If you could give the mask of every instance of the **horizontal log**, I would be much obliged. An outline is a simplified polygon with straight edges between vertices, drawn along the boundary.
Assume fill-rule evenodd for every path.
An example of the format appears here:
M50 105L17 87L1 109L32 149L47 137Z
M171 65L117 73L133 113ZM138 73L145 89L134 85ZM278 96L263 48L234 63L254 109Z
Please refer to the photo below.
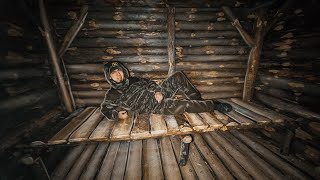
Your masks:
M71 81L71 88L73 91L86 90L99 90L97 91L105 90L105 91L109 89L111 87L109 83L104 79L104 81L87 83L80 83L82 84L75 82Z
M92 38L96 37L96 38L100 37L109 38L111 37L116 38L145 38L143 39L152 38L164 39L168 36L166 32L158 31L147 32L143 31L139 31L117 30L109 30L107 31L98 29L96 30L90 30L80 31L77 36L77 37L84 38ZM176 38L218 38L216 37L223 38L240 38L239 33L236 31L229 31L224 31L182 31L176 32ZM57 33L62 36L67 33L67 29L57 29Z
M156 22L158 21L119 21L96 19L92 19L90 20L85 22L83 26L83 29L95 29L118 30L133 30L156 31L162 31L166 30L166 26L164 22L162 21ZM206 30L211 31L230 30L234 30L234 27L228 22L201 22L197 21L193 22L181 21L177 22L176 20L175 24L175 28L177 31L182 30L198 30L202 31ZM57 29L67 29L71 27L73 21L56 21L55 24Z
M259 78L262 83L268 86L272 87L286 90L290 90L294 92L302 92L305 94L313 95L316 96L320 96L320 86L316 84L307 83L296 81L291 79L277 78L271 76L265 75L259 75Z
M103 102L103 98L102 97L100 98L91 98L83 99L75 98L75 102L77 107L79 108L83 107L94 106L99 107L102 102Z
M260 74L262 75L266 75L271 76L275 78L282 79L295 79L296 81L315 82L319 80L320 78L316 73L308 71L306 68L298 68L295 67L291 68L269 68L267 72L265 69L261 69Z
M74 40L74 41L71 45L71 47L93 48L98 47L130 47L135 46L139 47L143 46L158 47L165 47L166 45L166 39L150 39L134 38L130 39L112 38L79 38Z
M40 89L42 90L33 91L26 94L21 95L4 99L3 98L0 102L0 114L4 114L16 111L18 109L30 106L37 103L37 102L44 101L56 100L57 98L57 93L55 89Z
M244 46L205 46L203 47L176 47L176 53L179 57L180 53L182 55L205 55L203 54L212 55L241 55L248 54L248 47Z
M312 60L315 59L320 56L320 52L315 48L295 49L297 48L291 49L294 48L289 45L282 45L280 46L275 48L271 50L267 50L263 51L263 54L262 54L264 57L269 59L284 58L292 60L299 60L303 59L304 60L308 59Z
M76 64L87 63L101 63L109 61L119 61L125 63L163 63L168 62L168 58L167 55L105 55L95 59L88 57L77 56L75 57L69 58L71 57L65 57L64 60L67 64L73 64L78 63ZM183 55L176 58L180 60L178 61L199 62L212 62L233 61L244 61L248 59L248 57L244 55Z
M48 73L46 70L38 68L24 68L22 69L5 69L0 71L0 80L12 80L25 79L37 77L44 77L49 75L49 71Z
M105 96L106 92L107 91L89 90L87 91L72 91L73 96L76 98L103 98Z
M258 100L267 105L272 107L283 111L292 113L305 118L309 119L320 120L320 114L310 111L306 109L302 106L284 101L277 98L260 93L255 93L255 94Z
M185 71L185 73L191 80L192 78L199 79L197 78L203 79L207 78L222 77L244 77L245 73L243 70L227 70L225 71Z
M242 96L242 91L231 91L229 92L224 92L208 93L201 93L202 98L205 99L217 99L232 98L238 98Z
M320 104L320 97L308 96L304 95L300 93L295 93L288 91L283 90L281 89L266 87L256 87L256 89L260 92L285 100L294 102L298 102L300 104L311 105L315 105Z
M33 79L33 80L16 83L12 86L6 87L4 87L5 92L10 96L15 96L23 93L28 92L32 90L39 89L51 86L53 85L53 82L48 79ZM3 86L5 86L4 83Z
M48 59L40 55L34 54L23 54L10 51L9 51L7 55L3 57L0 58L0 67L6 68L9 67L17 67L22 66L26 67L26 65L34 66L37 65L44 64L47 60Z
M224 92L228 92L232 91L230 92L241 91L243 88L243 84L233 85L226 85L220 84L222 85L216 84L218 85L195 85L196 89L201 93L209 93Z
M167 43L167 39L152 39L132 38L128 39L118 38L78 38L73 42L71 46L74 47L88 48L105 47L135 47L133 46L141 47L145 46L154 47L166 47ZM176 46L209 46L216 45L225 46L230 45L232 46L243 45L243 42L242 42L237 39L176 39Z
M244 77L219 77L217 78L200 79L191 79L191 82L195 85L211 85L215 86L221 84L226 84L224 85L231 84L229 85L242 84L244 81Z
M239 62L216 62L200 63L180 62L176 64L176 69L180 71L201 70L209 70L238 69L242 69L246 68L245 63ZM69 74L79 74L83 73L92 74L103 74L103 65L101 64L71 64L66 66L67 70ZM140 63L124 63L127 68L135 73L138 72L160 72L167 71L168 69L168 64L166 63L143 64ZM211 73L215 73L214 71ZM230 70L233 71L235 70Z
M196 62L204 62L227 61L246 61L248 58L248 56L244 55L181 55L183 56L178 56L177 59L181 60L179 61Z

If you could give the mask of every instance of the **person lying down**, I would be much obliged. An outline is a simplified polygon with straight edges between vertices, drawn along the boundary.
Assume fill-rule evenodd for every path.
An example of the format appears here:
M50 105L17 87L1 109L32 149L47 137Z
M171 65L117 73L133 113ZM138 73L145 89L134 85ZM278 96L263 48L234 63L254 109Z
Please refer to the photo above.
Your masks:
M170 115L175 115L182 114L185 112L193 113L210 112L217 110L224 113L232 111L232 106L226 103L222 103L212 100L206 100L202 99L200 93L183 73L179 71L170 76L159 85L153 81L145 78L137 77L130 77L128 69L120 62L115 61L113 62L109 62L104 65L104 71L105 77L111 87L106 93L103 101L101 104L101 111L110 121L116 121L120 119L124 119L128 117L128 112L139 114L148 113ZM179 89L185 95L186 99L178 99L174 97Z

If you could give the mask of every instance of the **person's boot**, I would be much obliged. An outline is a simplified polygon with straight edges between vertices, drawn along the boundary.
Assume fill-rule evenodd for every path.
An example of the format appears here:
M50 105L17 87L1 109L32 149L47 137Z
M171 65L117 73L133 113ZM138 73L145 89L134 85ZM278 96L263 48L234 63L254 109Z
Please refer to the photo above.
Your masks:
M214 103L214 109L215 109L223 113L226 113L232 111L233 109L231 105L227 103L223 103L216 101Z

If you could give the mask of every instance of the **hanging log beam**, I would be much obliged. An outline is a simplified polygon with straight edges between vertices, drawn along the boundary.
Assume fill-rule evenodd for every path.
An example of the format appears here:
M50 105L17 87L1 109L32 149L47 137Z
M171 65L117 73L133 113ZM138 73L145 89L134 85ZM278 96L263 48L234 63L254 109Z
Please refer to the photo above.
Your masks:
M175 8L173 7L168 7L167 10L167 27L168 35L167 42L168 60L169 68L168 72L168 76L172 75L176 70L175 55Z
M225 13L232 22L232 24L239 32L243 39L249 47L253 47L255 44L253 38L244 30L239 21L240 20L236 18L230 8L226 6L223 6L222 8Z
M83 5L80 11L80 16L78 20L76 22L69 30L65 36L63 40L63 42L59 50L58 55L61 58L67 50L70 45L80 30L83 25L85 20L88 13L88 5Z
M262 50L263 42L264 37L263 36L264 26L265 28L264 22L260 14L257 18L255 30L255 38L254 45L251 50L250 52L248 61L246 74L245 79L243 94L243 100L246 101L251 101L251 100L253 96L254 87L258 70L259 63L261 51Z
M56 74L60 92L61 92L63 98L62 98L67 111L70 112L71 112L75 109L74 108L72 104L71 98L67 88L65 85L62 72L59 63L59 59L57 54L56 49L54 45L49 24L47 17L47 15L44 4L44 0L39 0L40 12L40 13L42 24L44 28L44 32L43 32L47 43L53 66L54 70Z

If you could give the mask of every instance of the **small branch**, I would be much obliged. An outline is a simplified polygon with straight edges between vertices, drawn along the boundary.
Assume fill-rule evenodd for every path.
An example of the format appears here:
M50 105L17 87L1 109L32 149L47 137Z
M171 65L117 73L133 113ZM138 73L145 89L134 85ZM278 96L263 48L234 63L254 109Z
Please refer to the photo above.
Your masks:
M254 42L252 37L244 30L239 21L234 15L229 7L225 6L222 7L222 8L225 13L232 22L231 22L233 26L237 27L236 28L239 32L243 39L249 47L253 47L254 46Z
M80 11L80 16L78 20L76 22L69 30L66 34L64 38L63 42L59 50L59 52L58 54L60 58L63 56L67 49L70 45L80 30L84 23L88 13L88 5L83 5Z

